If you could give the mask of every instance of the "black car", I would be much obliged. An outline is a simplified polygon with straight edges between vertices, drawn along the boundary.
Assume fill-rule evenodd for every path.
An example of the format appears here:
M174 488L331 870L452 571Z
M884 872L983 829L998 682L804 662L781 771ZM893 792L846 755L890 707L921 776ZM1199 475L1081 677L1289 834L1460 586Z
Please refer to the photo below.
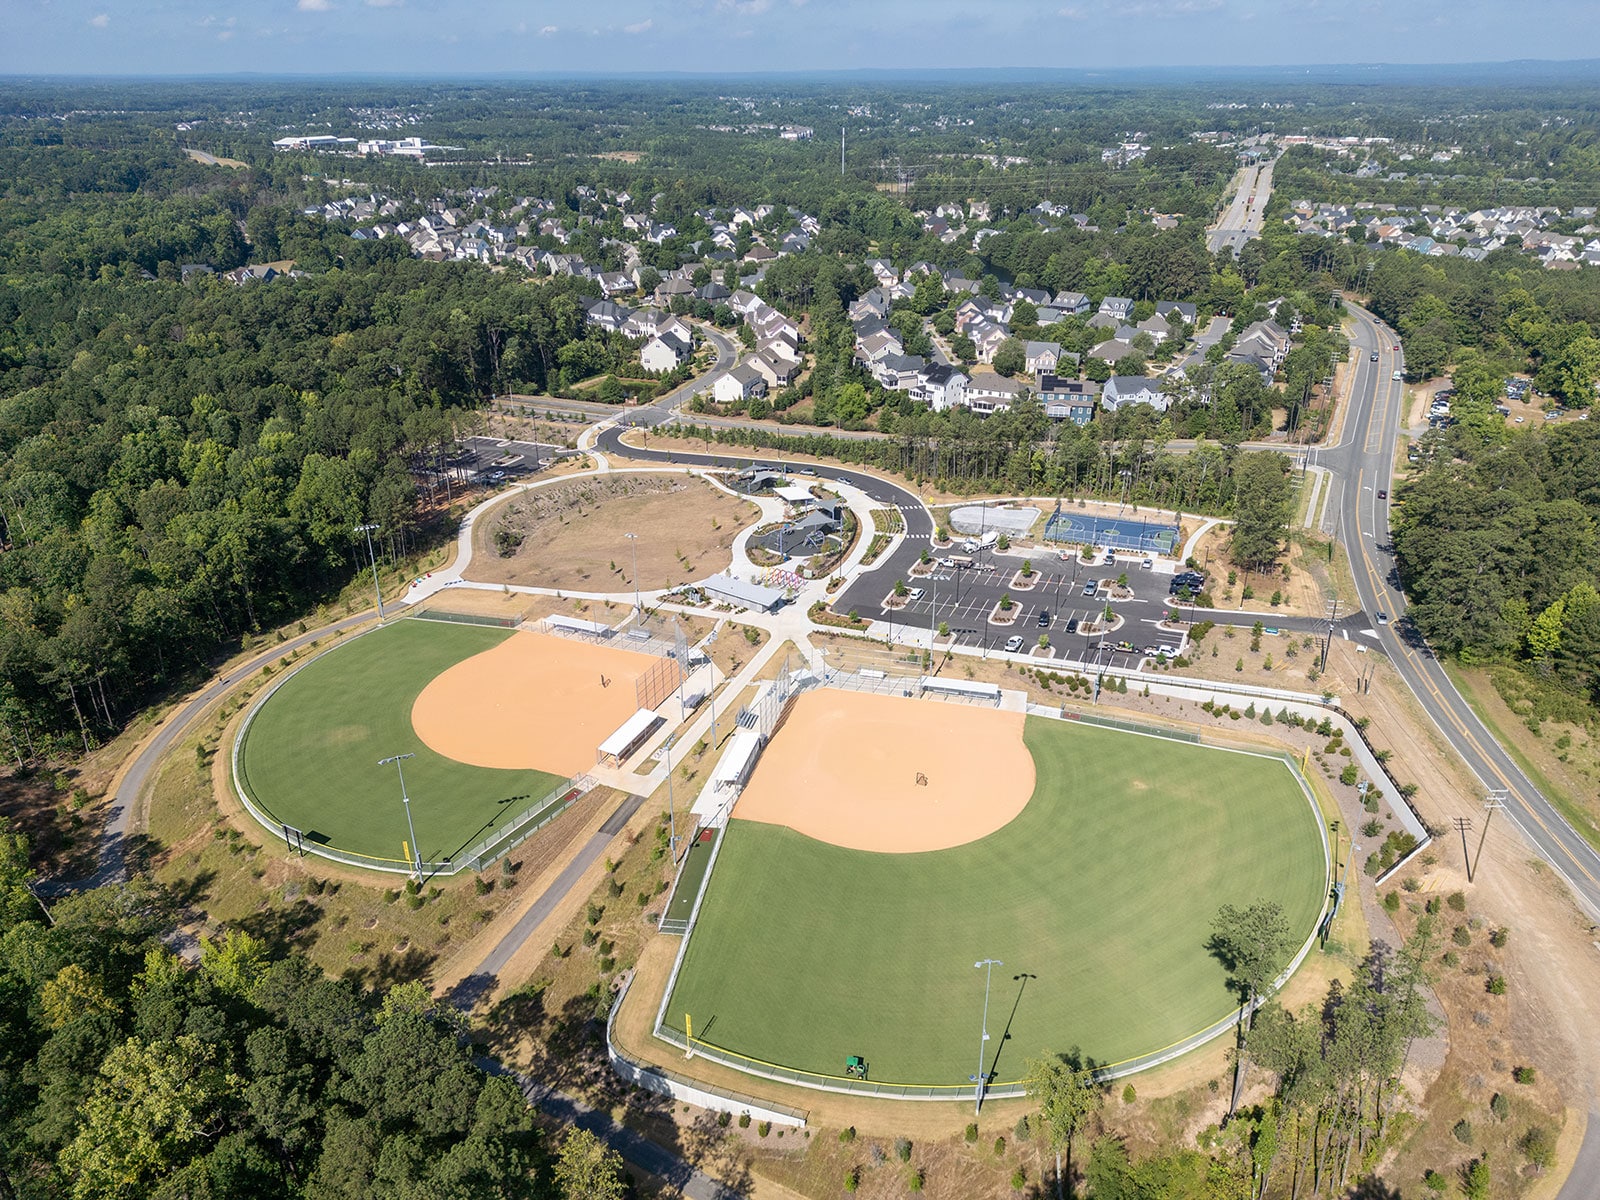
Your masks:
M1067 634L1073 634L1077 633L1079 625L1079 619L1074 617L1069 619L1066 629Z
M1049 628L1051 623L1050 611L1046 609L1039 612L1037 619L1037 624L1039 628Z

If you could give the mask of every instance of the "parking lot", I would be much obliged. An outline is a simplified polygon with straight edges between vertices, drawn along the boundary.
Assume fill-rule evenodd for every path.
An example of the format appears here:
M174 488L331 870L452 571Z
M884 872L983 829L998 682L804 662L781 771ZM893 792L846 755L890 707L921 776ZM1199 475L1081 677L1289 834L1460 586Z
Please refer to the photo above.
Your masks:
M532 442L514 441L482 436L465 438L457 456L452 459L451 465L465 470L490 482L497 482L536 473L563 451L562 447Z
M946 622L959 644L1000 651L1013 636L1022 638L1021 650L1033 650L1042 634L1048 638L1057 659L1101 661L1111 670L1131 670L1152 646L1179 646L1179 635L1155 627L1168 610L1172 566L1143 568L1146 559L1135 555L1109 562L1102 556L1091 565L1052 556L1032 560L1034 579L1032 588L1017 588L1013 578L1025 561L1020 557L984 551L974 556L971 568L937 564L932 574L905 578L910 598L900 609L887 609L882 604L894 581L876 573L855 582L835 608L903 626L934 629ZM1135 595L1110 602L1124 623L1106 635L1078 633L1079 626L1103 613L1109 587L1124 574ZM991 625L988 619L1002 596L1010 594L1016 619L1009 625ZM1083 595L1091 580L1095 583L1094 596ZM940 557L948 561L968 557L953 553Z

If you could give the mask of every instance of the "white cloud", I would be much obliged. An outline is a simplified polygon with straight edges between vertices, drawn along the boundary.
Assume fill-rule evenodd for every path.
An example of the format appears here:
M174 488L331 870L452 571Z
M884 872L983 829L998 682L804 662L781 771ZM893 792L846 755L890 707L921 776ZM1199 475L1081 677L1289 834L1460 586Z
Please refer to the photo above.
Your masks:
M110 22L109 14L101 13L90 18L89 23L93 28L102 29L107 28Z
M1064 19L1077 21L1086 19L1087 14L1079 7L1069 5L1061 8L1057 14Z
M733 12L739 15L757 15L768 10L771 5L771 0L717 0L717 10L725 12Z
M404 3L404 0L365 0L366 6L378 8L399 7Z
M553 36L559 32L559 27L555 25L545 25L539 29L539 35L546 37Z
M632 35L642 34L650 30L653 26L653 19L646 19L643 21L622 27L624 33Z
M298 0L297 5L298 10L304 12L323 12L331 10L332 6L331 0Z
M231 40L234 36L234 31L230 29L221 31L217 35L217 40L225 42Z

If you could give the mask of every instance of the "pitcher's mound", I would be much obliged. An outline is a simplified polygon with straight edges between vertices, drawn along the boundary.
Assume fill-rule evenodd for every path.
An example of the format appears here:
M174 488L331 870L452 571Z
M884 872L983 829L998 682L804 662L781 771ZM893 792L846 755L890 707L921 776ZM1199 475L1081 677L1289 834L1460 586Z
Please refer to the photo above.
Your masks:
M786 826L818 840L849 848L888 853L905 853L946 849L977 840L1005 826L1023 810L1035 789L1035 766L1023 740L1024 714L930 700L918 700L825 688L801 694L785 724L764 753L732 816Z

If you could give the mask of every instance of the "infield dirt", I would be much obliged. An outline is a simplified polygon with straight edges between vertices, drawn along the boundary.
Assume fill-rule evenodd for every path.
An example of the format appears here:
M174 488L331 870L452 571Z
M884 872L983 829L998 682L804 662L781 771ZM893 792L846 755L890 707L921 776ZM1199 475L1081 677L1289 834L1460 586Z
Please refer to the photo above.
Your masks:
M598 745L638 709L635 682L659 660L655 656L522 630L488 650L458 663L434 678L416 699L410 719L418 737L440 755L475 766L548 771L572 776L594 767Z
M784 735L773 740L733 813L739 818L787 826L817 840L852 849L891 853L907 853L946 849L977 840L1005 826L1025 808L1035 788L1035 766L1023 739L1024 715L973 706L829 689L800 695L784 727Z

